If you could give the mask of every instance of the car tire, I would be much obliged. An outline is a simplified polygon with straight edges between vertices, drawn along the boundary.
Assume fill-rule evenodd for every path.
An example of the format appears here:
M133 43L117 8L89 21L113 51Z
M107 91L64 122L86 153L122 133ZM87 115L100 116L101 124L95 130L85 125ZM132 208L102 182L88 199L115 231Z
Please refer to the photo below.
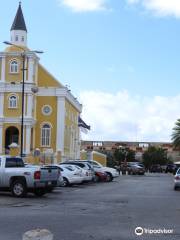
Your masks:
M113 181L113 177L111 173L107 173L107 182L109 182Z
M61 186L64 187L66 187L70 185L68 179L64 177L63 176L63 181Z
M100 182L100 177L99 176L95 174L93 181L96 182Z
M48 190L46 192L46 189L35 189L34 191L34 195L38 197L41 197L46 194Z
M27 187L25 181L21 180L16 180L12 182L11 187L11 192L14 197L20 197L18 198L26 197L27 193Z
M47 192L49 193L53 192L54 188L55 187L47 187Z
M178 189L178 187L176 186L174 186L174 190L177 191Z

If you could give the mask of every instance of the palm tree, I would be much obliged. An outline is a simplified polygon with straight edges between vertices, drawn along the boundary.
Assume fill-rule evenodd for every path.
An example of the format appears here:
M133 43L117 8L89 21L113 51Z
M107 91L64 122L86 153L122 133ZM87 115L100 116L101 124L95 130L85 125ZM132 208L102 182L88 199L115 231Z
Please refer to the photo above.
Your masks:
M173 128L172 139L174 147L179 148L180 146L180 119L178 119L175 124L175 127Z

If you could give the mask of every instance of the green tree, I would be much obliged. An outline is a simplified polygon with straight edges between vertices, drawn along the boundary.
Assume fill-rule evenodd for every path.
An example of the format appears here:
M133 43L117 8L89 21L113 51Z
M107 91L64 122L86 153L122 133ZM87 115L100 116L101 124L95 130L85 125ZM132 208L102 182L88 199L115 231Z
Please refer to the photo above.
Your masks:
M127 149L127 153L126 158L127 162L134 162L135 160L135 151L129 149L128 151Z
M146 168L150 168L152 166L150 165L157 164L164 165L168 163L167 152L166 150L158 147L151 146L151 147L147 148L149 149L145 151L143 155L143 162Z
M113 156L115 161L116 161L117 165L118 165L122 164L120 163L124 161L126 156L125 151L122 150L124 149L115 149Z
M180 146L180 119L178 119L175 124L175 127L173 128L172 139L174 147L179 148Z

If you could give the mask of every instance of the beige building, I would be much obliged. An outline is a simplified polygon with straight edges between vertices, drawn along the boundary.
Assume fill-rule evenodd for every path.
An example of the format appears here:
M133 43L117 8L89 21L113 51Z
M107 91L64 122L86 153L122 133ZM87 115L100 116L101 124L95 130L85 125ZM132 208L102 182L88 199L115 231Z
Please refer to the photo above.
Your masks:
M174 161L179 161L180 159L180 150L178 149L174 149L172 143L166 142L136 142L116 141L81 141L81 150L92 151L101 151L99 152L107 151L112 152L116 149L121 148L119 147L131 149L136 152L136 156L137 160L141 160L142 158L142 154L147 150L149 146L153 146L160 147L167 150L168 157L169 157Z

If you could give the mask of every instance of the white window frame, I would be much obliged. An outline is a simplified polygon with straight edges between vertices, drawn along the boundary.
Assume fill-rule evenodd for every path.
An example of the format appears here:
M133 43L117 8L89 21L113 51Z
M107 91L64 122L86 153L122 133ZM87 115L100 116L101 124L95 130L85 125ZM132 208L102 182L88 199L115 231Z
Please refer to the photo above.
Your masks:
M50 147L51 145L51 136L52 126L48 123L43 123L41 127L41 147ZM45 126L49 126L47 127L45 129Z
M18 74L19 72L19 67L18 60L16 59L14 59L10 61L10 66L9 64L10 69L9 67L9 72L12 74ZM16 65L15 63L16 61Z
M18 108L18 98L16 94L12 94L14 95L10 95L8 98L8 108L14 109ZM15 98L13 100L10 98Z

